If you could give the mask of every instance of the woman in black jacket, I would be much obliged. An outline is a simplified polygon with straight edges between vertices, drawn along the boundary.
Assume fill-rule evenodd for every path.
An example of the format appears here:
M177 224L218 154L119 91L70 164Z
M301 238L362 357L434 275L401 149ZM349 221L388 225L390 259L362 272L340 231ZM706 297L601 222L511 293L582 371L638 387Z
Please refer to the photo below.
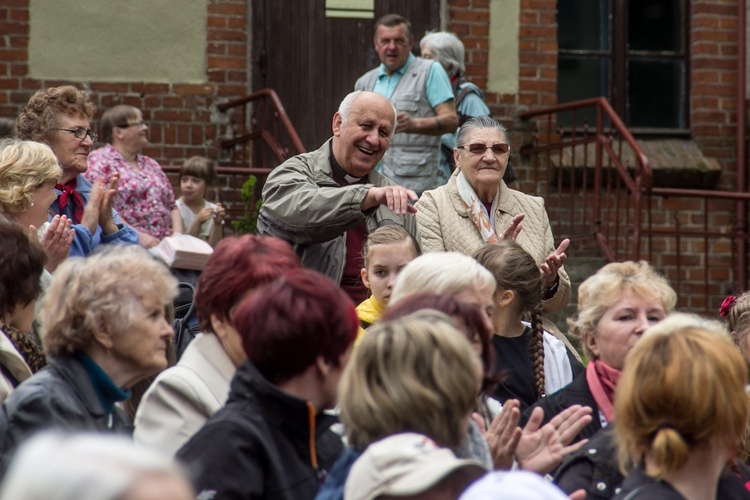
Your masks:
M628 353L639 340L646 329L660 321L673 309L676 301L676 294L663 277L657 274L647 262L610 263L582 283L578 292L578 308L576 317L569 321L572 333L580 337L588 360L586 370L575 377L570 384L554 394L540 400L524 412L522 423L528 418L535 407L539 406L544 410L545 422L575 404L592 407L593 420L573 441L589 438L613 420L614 413L613 406L615 390Z
M339 379L349 359L358 328L358 320L351 299L331 280L319 273L309 270L293 270L276 282L245 298L234 312L234 322L248 358L239 368L232 381L228 402L177 452L177 457L186 463L199 496L221 499L262 499L299 500L312 499L343 449L340 438L329 429L336 419L323 411L335 407Z

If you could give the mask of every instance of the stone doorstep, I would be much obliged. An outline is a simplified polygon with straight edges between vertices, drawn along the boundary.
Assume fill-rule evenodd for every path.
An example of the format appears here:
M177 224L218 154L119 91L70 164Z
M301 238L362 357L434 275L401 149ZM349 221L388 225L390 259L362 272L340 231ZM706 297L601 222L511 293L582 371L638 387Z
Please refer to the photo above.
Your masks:
M650 139L638 141L651 166L653 177L653 186L660 187L702 189L713 189L718 182L722 169L717 159L705 157L695 142L690 140L668 139ZM589 186L593 184L594 161L596 157L596 144L587 144L584 152L584 145L576 146L574 151L566 147L561 156L551 155L550 160L555 167L562 166L563 185L570 185L571 174L576 185L583 185L584 169L586 170L586 182ZM635 165L634 155L629 147L622 150L623 163L630 166ZM553 176L553 183L557 182L557 169ZM587 165L581 164L585 156Z

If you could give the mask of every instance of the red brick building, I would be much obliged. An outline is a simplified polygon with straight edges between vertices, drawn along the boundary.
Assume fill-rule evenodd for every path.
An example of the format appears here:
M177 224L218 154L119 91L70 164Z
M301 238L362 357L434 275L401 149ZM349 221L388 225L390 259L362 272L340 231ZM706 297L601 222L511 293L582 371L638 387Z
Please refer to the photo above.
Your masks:
M710 163L709 175L700 174L691 186L728 191L746 191L745 118L747 110L744 1L728 0L638 2L621 0L581 1L521 0L515 25L517 32L516 92L492 91L493 38L498 35L492 14L512 4L501 0L448 0L424 2L373 0L372 17L396 10L413 20L417 37L427 29L441 28L457 33L466 46L467 75L482 88L494 117L511 127L514 152L531 142L536 123L518 118L526 112L579 98L605 95L638 141L657 140L648 152L670 164L656 185L670 187L671 179L684 188L678 162L695 163L695 150ZM31 12L29 0L4 0L0 5L0 116L12 117L37 89L69 83L90 90L101 111L120 102L140 107L151 129L151 146L144 152L164 165L177 165L193 154L226 160L218 141L231 135L232 114L219 111L216 105L266 86L283 89L282 99L308 150L316 146L329 135L332 103L337 103L353 84L355 77L376 64L371 46L372 19L342 21L327 11L325 1L293 2L262 0L207 0L205 22L205 74L202 82L168 83L153 81L68 80L30 77ZM681 306L712 310L721 297L733 288L747 286L744 265L744 238L666 237L657 235L642 245L641 257L649 258L673 279L681 279ZM738 236L747 232L746 203L676 195L652 197L651 227L705 232L705 228ZM515 164L520 179L517 188L534 193L545 193L533 172L531 160L517 154ZM689 155L667 154L659 141L675 140L690 144ZM224 202L238 201L239 178L225 184L220 195ZM61 29L59 39L71 45L76 39ZM664 33L664 37L644 37L642 33ZM299 86L297 92L284 87L291 82ZM169 19L157 20L168 27ZM639 43L655 47L633 47Z

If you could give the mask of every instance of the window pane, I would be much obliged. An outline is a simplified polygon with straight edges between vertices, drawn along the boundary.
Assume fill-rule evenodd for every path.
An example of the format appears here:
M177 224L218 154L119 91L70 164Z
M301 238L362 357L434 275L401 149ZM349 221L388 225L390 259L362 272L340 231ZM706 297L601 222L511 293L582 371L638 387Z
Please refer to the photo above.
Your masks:
M686 128L684 112L685 107L684 82L684 61L671 60L633 59L628 64L629 101L628 106L628 125L632 127Z
M571 56L560 56L558 62L558 104L600 96L609 97L609 86L610 64L609 59L601 57L592 58ZM576 125L581 126L585 119L591 125L595 125L595 112L593 108L586 114L578 113L576 117ZM560 124L567 125L572 125L572 115L569 111L559 116Z
M558 11L557 15L558 25L558 37L559 49L566 50L609 50L610 45L609 36L609 8L608 0L563 0L558 2Z
M668 51L677 52L682 50L681 24L682 18L681 12L683 0L629 0L628 5L628 50Z

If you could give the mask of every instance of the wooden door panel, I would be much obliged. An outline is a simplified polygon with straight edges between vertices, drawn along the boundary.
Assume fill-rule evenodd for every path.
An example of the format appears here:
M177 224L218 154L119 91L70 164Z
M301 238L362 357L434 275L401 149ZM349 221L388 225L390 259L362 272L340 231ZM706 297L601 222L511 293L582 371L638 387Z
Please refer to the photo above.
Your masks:
M307 149L314 150L330 137L332 116L343 97L352 90L356 79L365 72L379 64L372 42L375 19L390 12L398 13L411 20L415 37L414 52L418 53L418 41L425 32L439 28L439 1L389 0L375 0L374 19L325 18L325 0L252 0L252 69L253 90L269 87L276 91Z

